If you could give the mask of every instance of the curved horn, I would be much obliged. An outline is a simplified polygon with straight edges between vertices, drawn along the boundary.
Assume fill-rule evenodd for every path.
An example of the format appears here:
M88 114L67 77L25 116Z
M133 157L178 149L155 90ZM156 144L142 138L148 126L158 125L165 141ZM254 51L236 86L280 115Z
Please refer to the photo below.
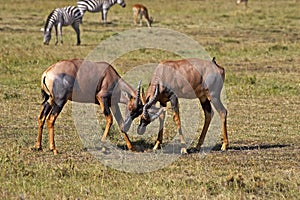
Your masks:
M144 105L143 110L142 116L147 119L151 118L150 117L147 109L149 109L155 102L158 95L158 87L159 87L157 83L154 94L152 98L149 102Z
M151 116L150 117L151 122L158 118L161 114L161 113L165 112L165 108L163 107L159 109L157 113L156 113Z
M158 95L159 86L157 83L154 94L151 100L147 103L146 104L145 106L147 109L151 107L156 101L156 99Z
M141 81L143 80L140 80L138 84L137 91L136 92L137 94L136 95L135 106L137 109L138 105L140 98L140 93Z

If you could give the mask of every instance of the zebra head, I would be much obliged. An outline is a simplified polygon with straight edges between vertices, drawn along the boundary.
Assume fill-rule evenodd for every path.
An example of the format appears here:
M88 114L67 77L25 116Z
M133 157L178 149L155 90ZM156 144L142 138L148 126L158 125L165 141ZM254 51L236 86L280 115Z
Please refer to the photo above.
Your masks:
M44 42L43 40L44 44L45 45L49 45L49 43L51 39L51 30L47 29L45 29L44 32Z
M52 10L52 12L48 15L44 28L44 43L45 45L49 45L49 43L51 39L51 30L53 26L53 22L55 21L55 18L57 14L56 15L56 10Z
M125 6L126 8L126 4L124 0L118 0L115 2L124 8Z

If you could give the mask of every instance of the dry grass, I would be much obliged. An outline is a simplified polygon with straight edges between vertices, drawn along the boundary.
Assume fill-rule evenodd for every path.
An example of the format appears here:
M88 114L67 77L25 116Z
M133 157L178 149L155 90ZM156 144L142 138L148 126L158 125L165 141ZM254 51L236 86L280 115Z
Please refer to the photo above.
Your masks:
M134 2L128 2L125 9L115 5L109 12L108 17L112 24L100 25L100 14L87 14L81 27L82 33L82 46L75 46L75 33L70 27L64 28L65 41L63 46L54 46L53 41L47 46L42 46L42 34L40 30L48 13L54 8L77 3L71 0L65 1L5 1L1 0L0 27L0 139L1 143L0 158L0 199L7 199L178 199L298 199L300 194L300 114L300 84L299 80L300 70L299 44L300 40L300 18L297 10L299 2L282 0L250 1L249 8L235 6L234 2L217 0L213 1L204 0L198 1L168 2L168 6L161 7L162 1L139 1L146 5L156 21L152 26L172 29L186 34L200 43L211 56L216 56L219 63L226 68L226 90L230 146L228 151L223 153L215 150L206 155L193 154L181 157L171 164L154 172L138 174L118 171L105 166L90 154L82 144L74 125L71 109L71 104L67 104L56 123L56 141L60 154L54 157L47 149L48 144L46 132L43 139L44 151L36 152L30 150L34 143L37 132L37 124L36 120L41 100L39 86L41 73L50 65L60 60L77 57L84 58L103 40L119 32L133 28L131 6ZM170 54L147 50L135 52L118 59L114 64L120 73L124 74L134 66L170 58ZM113 127L110 138L114 143L123 149L124 144L117 128ZM142 143L136 135L129 135L137 145L153 145L155 136ZM172 122L170 121L165 142L172 133ZM221 144L218 140L217 146Z

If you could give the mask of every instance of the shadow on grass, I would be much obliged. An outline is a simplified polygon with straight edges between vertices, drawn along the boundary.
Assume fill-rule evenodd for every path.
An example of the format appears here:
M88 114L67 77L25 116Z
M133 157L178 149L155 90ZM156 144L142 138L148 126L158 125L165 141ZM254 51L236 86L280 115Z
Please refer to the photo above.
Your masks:
M132 144L134 147L135 149L136 147L137 152L149 152L153 149L154 145L153 143L150 143L144 140L136 140L138 141L133 141ZM118 148L122 150L128 150L127 146L125 145L117 145Z
M280 144L263 144L261 145L253 145L245 146L247 145L242 146L238 146L228 147L227 151L245 151L258 150L271 149L282 148L291 146L292 145ZM191 154L202 152L207 152L212 151L216 152L221 151L221 148L222 144L216 144L215 146L211 148L209 147L205 147L200 149L200 151L199 151L192 147L193 148L188 149L188 153Z
M108 21L105 23L101 22L103 21L95 22L83 21L82 23L83 25L89 27L89 26L93 26L108 27L116 27L118 26L117 21Z
M245 150L256 150L267 149L271 149L282 148L291 146L292 145L282 144L261 144L263 145L259 145L239 146L229 147L228 150L242 151Z
M253 145L245 146L247 145L242 146L238 146L228 147L228 151L246 151L259 150L272 149L283 148L291 146L292 145L282 144L263 144L261 145ZM149 153L153 152L154 143L152 142L150 143L144 140L136 140L138 141L133 141L132 144L134 146L136 154L137 153ZM158 149L157 152L160 152L166 154L181 154L181 150L182 146L179 142L175 142L173 143L169 143L165 145L162 145L162 148ZM199 150L201 151L196 150L193 146L187 149L189 155L190 154L203 153L207 153L211 151L216 152L221 152L221 144L218 144L212 147L203 147ZM89 148L94 150L95 151L101 151L106 154L110 154L111 146L107 146L104 142L103 144L97 147ZM126 144L119 144L115 146L118 150L123 151L128 151ZM105 153L103 150L104 147L105 151Z

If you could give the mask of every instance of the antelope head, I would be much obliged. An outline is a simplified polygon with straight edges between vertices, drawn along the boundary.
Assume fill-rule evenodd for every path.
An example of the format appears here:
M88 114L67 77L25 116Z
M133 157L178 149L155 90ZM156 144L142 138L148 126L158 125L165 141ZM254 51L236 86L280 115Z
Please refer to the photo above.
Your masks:
M136 92L136 96L135 98L129 95L130 94L124 94L128 96L127 97L128 101L126 111L126 115L124 123L122 130L124 132L128 132L129 129L133 120L139 116L143 111L143 106L142 102L140 98L140 93L141 81L139 81L138 86Z
M155 88L154 94L151 100L147 101L147 102L143 107L140 120L140 123L137 130L137 133L140 135L144 134L145 130L146 130L146 126L152 122L159 117L164 110L164 108L161 108L159 109L153 106L157 101L157 99L159 91L159 87L157 84Z

